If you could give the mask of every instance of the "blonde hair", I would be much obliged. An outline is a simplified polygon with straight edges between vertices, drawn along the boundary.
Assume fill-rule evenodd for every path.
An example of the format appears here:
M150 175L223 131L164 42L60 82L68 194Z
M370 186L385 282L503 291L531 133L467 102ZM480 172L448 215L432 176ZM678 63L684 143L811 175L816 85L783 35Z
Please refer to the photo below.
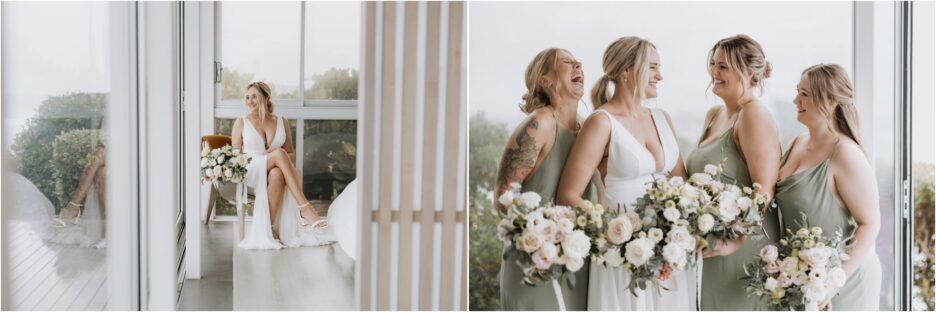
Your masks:
M628 36L619 38L610 44L606 49L603 56L602 66L605 74L598 80L592 90L591 97L593 106L597 108L609 101L608 86L614 83L619 79L623 79L626 72L633 70L637 79L633 92L639 95L641 101L646 99L645 89L642 86L646 85L649 79L643 74L649 70L651 52L656 48L651 42L645 39L634 36Z
M842 66L835 64L816 64L803 71L803 76L806 80L811 91L810 98L814 104L822 114L832 121L833 131L844 134L850 138L863 149L860 136L857 111L854 105L853 87L848 75Z
M728 68L738 73L746 87L754 87L763 92L766 79L770 77L772 70L772 65L767 61L761 45L749 36L743 34L740 34L719 40L711 49L708 54L708 60L712 61L715 51L720 48L725 52ZM752 71L752 76L749 81L746 72ZM711 65L708 68L710 75L712 70ZM709 87L714 83L710 80Z
M541 77L553 74L558 62L560 50L567 53L569 51L559 48L554 47L545 49L538 53L528 65L525 72L525 84L527 88L527 92L522 97L522 101L520 106L521 111L528 114L539 108L551 105L547 91L544 87L539 84L539 80Z
M261 120L265 120L268 114L272 114L274 110L273 103L271 99L272 90L270 86L266 83L261 81L256 81L247 85L245 90L249 90L251 88L256 88L260 92L262 101L265 101L265 105L258 105L259 113Z

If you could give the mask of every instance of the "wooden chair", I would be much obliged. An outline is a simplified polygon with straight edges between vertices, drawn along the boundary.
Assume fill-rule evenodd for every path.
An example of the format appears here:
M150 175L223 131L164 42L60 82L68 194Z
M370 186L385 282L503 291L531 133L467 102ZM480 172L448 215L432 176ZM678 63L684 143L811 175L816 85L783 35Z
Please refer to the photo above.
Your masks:
M206 224L210 221L216 202L220 198L233 205L237 205L236 198L236 185L228 183L222 184L220 188L215 188L209 183L203 184L203 191L210 192L205 205L203 222ZM202 137L202 145L207 144L211 150L217 148L232 144L231 137L226 135L206 135ZM238 206L238 217L240 238L243 239L244 234L245 214ZM254 198L250 193L246 203L252 203Z

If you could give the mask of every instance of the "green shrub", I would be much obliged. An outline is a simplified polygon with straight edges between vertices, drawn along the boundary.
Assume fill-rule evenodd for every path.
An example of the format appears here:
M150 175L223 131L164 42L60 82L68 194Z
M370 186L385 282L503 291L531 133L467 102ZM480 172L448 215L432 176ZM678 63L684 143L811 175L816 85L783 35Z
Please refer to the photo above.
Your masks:
M86 165L90 162L94 148L100 140L101 131L90 129L77 129L62 134L55 138L53 142L53 157L51 163L55 185L55 194L59 202L66 203L71 199L73 191L77 188L79 182L83 175Z
M107 93L70 93L65 95L49 97L38 107L34 116L28 119L22 130L15 136L11 149L19 173L32 182L53 204L57 212L68 200L63 201L58 194L58 188L62 192L69 193L77 187L77 183L62 182L60 186L55 177L56 169L53 165L54 141L60 135L73 130L98 128L102 120L108 98ZM83 165L77 164L68 165L62 164L59 168L69 167L69 173L74 168L79 171L83 169Z
M482 112L471 117L469 125L469 168L470 216L469 220L470 252L470 272L469 277L470 301L470 310L500 310L500 294L499 274L503 244L496 238L496 226L499 219L493 206L493 189L500 159L508 137L508 132L504 125L488 121Z
M936 203L934 203L934 164L914 164L913 172L914 188L913 192L914 210L914 234L915 246L921 256L914 260L914 284L916 289L914 292L916 296L913 310L932 310L936 309L934 302L934 259L934 229L934 212L936 212Z

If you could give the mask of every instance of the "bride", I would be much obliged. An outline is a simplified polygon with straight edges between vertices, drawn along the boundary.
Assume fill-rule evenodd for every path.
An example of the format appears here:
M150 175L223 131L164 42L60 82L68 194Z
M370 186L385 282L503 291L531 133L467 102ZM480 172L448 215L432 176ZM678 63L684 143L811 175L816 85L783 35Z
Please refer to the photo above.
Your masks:
M245 249L278 249L284 247L292 247L321 245L329 242L320 238L318 234L327 227L327 221L316 213L302 191L298 172L293 163L295 154L290 131L286 131L287 121L283 118L273 115L273 104L270 99L271 89L265 82L253 82L247 86L245 102L249 111L245 117L236 119L232 129L232 142L234 148L243 148L244 153L251 157L246 178L247 186L253 189L255 196L252 225L246 231L244 238L238 246ZM284 196L286 187L293 196Z
M592 102L597 109L586 121L573 147L563 172L558 197L559 205L582 206L581 194L596 168L600 171L605 190L601 204L610 209L621 209L629 212L638 197L644 194L647 183L658 177L669 175L686 177L686 173L669 116L661 110L643 107L642 100L657 97L656 83L662 79L659 69L660 60L654 44L645 39L634 37L623 37L613 42L606 50L603 59L604 74L592 90ZM695 310L696 293L695 286L695 270L690 268L661 282L662 289L658 291L652 286L645 290L637 289L635 297L629 290L630 275L623 269L592 263L589 278L587 310ZM609 83L614 85L614 92L609 100L607 91Z

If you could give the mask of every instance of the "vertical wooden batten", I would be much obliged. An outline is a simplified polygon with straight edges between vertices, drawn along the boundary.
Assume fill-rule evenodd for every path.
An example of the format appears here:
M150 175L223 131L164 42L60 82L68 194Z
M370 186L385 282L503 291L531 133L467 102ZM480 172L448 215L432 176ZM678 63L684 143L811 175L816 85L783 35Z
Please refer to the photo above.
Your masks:
M359 154L361 197L361 244L357 259L358 276L358 308L362 310L450 310L467 308L466 299L457 295L465 286L456 285L458 280L466 284L465 262L456 260L458 254L465 255L467 239L457 231L466 229L465 211L463 182L465 175L463 146L466 133L464 119L467 113L464 97L465 76L463 71L464 19L464 3L413 2L387 3L364 2L364 37L361 77L362 99L359 122L360 143Z

